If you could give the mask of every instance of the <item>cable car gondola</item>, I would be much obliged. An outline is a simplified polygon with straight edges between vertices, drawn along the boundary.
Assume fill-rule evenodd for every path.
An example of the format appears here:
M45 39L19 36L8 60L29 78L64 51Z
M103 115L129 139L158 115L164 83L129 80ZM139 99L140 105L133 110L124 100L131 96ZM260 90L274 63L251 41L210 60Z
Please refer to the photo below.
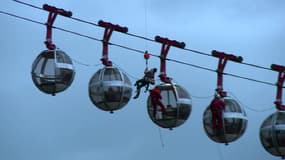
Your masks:
M208 137L212 140L218 143L225 143L226 145L230 142L234 141L241 137L245 131L247 126L247 119L246 114L243 108L239 105L237 101L227 96L227 92L223 91L223 71L225 67L228 60L240 63L243 59L242 57L224 53L219 51L213 50L212 53L213 56L219 58L217 73L217 86L214 99L212 100L210 104L206 109L203 115L203 123L204 129Z
M127 104L130 99L132 95L132 87L131 82L127 76L127 75L120 71L117 67L107 66L102 69L98 70L92 77L89 82L89 96L94 105L101 109L105 111L110 111L111 113L115 110L121 109L121 108Z
M151 98L149 95L147 102L147 106L148 114L152 121L159 126L163 128L167 128L171 129L179 126L183 124L188 118L191 112L191 108L192 108L190 96L186 90L180 86L176 84L164 83L161 84L156 86L160 91L162 99L161 100L162 102L166 108L166 113L163 113L159 107L155 107L154 107L151 102ZM153 113L155 112L157 113L154 117ZM155 108L158 110L154 111Z
M277 65L272 63L271 68L271 69L276 71L279 72L277 82L277 86L276 101L274 102L276 107L277 111L266 118L263 122L260 128L260 139L261 143L265 149L266 151L275 156L279 156L285 159L285 106L282 102L283 86L285 79L285 66Z
M267 118L265 119L260 128L260 140L262 144L266 151L275 156L281 156L284 160L285 156L285 111L276 111L276 112L272 114Z
M222 128L219 129L213 128L212 115L210 107L209 105L204 112L203 117L203 123L204 129L208 137L212 140L218 143L223 143L228 144L228 143L236 140L242 136L246 129L247 125L247 119L246 114L243 108L233 99L229 97L224 97L225 108L222 113Z
M71 60L69 56L62 51L57 49L55 50L46 50L40 53L34 61L32 67L32 72L31 70L32 78L32 79L36 87L40 90L45 93L54 95L65 90L70 86L73 81L75 73L73 65Z
M70 86L73 81L75 73L72 62L70 58L67 54L62 51L57 49L56 45L52 41L52 26L58 14L63 16L70 17L72 16L72 12L68 11L44 4L43 9L49 12L46 28L47 28L46 35L46 39L45 44L48 50L42 51L38 57L33 62L31 74L32 74L32 79L34 83L38 89L45 93L54 95L65 90Z
M166 59L170 46L182 48L186 47L184 42L179 42L174 40L170 40L167 38L163 38L159 36L155 36L155 41L162 43L162 47L160 57L160 73L159 77L162 82L161 84L155 86L150 92L150 94L147 100L147 110L151 120L157 125L163 128L167 128L171 129L179 126L183 124L188 118L191 112L191 108L192 108L190 95L188 93L184 88L177 84L172 83L172 79L166 75ZM157 107L158 105L162 108Z
M128 28L117 25L99 20L98 25L105 28L103 39L102 43L103 43L102 57L101 59L102 63L105 67L97 71L91 78L89 82L89 96L93 104L100 109L113 113L114 110L120 109L126 105L130 99L132 95L132 87L131 82L127 76L127 75L122 72L117 68L112 66L112 62L108 58L108 46L111 35L113 31L117 31L125 33L128 31Z

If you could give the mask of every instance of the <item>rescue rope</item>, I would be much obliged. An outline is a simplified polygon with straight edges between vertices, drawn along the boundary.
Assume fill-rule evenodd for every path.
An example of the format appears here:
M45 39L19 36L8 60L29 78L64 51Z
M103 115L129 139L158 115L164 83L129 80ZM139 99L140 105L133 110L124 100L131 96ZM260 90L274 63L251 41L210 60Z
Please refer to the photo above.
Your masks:
M163 149L165 145L164 142L162 134L161 129L159 126L158 129L159 135L161 146Z
M219 158L220 160L224 160L222 152L219 144L216 144L216 147L218 151Z

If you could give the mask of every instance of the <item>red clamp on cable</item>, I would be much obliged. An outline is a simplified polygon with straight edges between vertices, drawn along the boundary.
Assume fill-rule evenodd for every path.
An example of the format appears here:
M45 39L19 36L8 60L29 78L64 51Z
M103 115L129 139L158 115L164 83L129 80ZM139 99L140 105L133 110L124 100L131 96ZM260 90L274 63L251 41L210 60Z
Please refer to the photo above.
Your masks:
M163 38L159 36L156 36L155 39L155 41L162 43L162 46L160 56L160 63L161 61L160 69L160 73L159 78L160 76L160 80L166 83L171 83L171 78L166 76L166 60L167 54L170 48L170 46L174 46L179 48L183 48L185 47L185 43L183 42L179 42L174 40L170 40L167 38Z
M145 51L144 56L145 61L146 59L146 69L148 69L148 60L150 57L150 53L149 55L148 51Z
M72 12L70 11L66 11L63 9L57 8L53 6L47 5L49 4L44 4L43 7L44 10L55 13L59 14L66 17L71 17L72 16Z
M150 57L150 55L147 50L146 52L145 50L144 57L147 61Z
M187 45L183 42L179 42L175 40L169 40L168 38L164 38L159 36L155 36L155 41L159 42L163 44L169 45L170 46L174 46L180 48L185 48L185 45Z
M46 39L45 43L47 48L50 50L54 50L56 48L55 44L52 43L52 26L56 18L57 14L67 17L71 17L72 16L72 12L70 11L66 11L63 9L56 8L56 7L45 4L44 4L42 8L47 11L49 12L48 19L46 23L47 30L46 35Z
M212 56L220 58L222 58L236 62L241 63L243 60L244 59L240 56L236 56L232 54L227 54L224 52L222 52L214 50L212 52Z
M101 61L102 61L103 65L108 66L112 66L112 62L108 60L108 46L111 35L113 31L117 31L119 32L126 33L128 32L128 28L127 27L123 27L119 25L115 25L111 23L100 20L98 23L98 25L105 28L103 39L102 41L103 45L103 49Z
M99 20L98 25L102 27L114 30L119 32L126 33L128 32L128 28L127 27L123 27L119 25L115 25L111 23L107 22L102 21L104 20Z
M272 64L271 67L272 70L279 72L278 76L278 80L276 84L277 88L276 101L274 102L276 106L277 109L281 110L285 110L285 105L282 104L282 96L283 86L285 79L285 66L278 65L276 64Z
M219 60L217 72L218 77L217 82L217 87L216 91L223 97L226 97L227 95L228 94L224 91L223 90L223 72L225 68L227 61L229 60L240 63L244 60L243 59L241 56L236 56L232 54L226 54L226 53L214 50L212 52L212 56L219 58Z

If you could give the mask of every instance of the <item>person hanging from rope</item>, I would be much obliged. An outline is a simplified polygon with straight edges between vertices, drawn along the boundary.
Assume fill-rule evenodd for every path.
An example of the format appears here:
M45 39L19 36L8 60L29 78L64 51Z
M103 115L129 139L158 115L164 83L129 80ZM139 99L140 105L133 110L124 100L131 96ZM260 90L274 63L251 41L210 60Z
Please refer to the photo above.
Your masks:
M133 98L135 99L139 97L141 88L145 86L145 92L148 91L149 87L150 84L154 85L155 83L155 79L154 81L155 74L157 70L156 68L153 68L149 70L148 69L147 67L144 72L144 74L143 78L140 79L136 81L135 85L136 87L136 94Z
M214 99L212 100L210 105L210 109L212 113L212 125L213 129L222 129L223 127L222 113L224 108L225 108L225 105L223 97L217 92L216 91Z
M154 118L156 117L157 107L157 105L159 105L163 114L165 115L167 114L166 109L164 105L161 101L162 98L161 95L159 88L157 86L155 87L154 88L150 90L150 93L151 103L153 107L153 113L152 113Z
M146 59L146 68L144 72L144 77L136 81L135 85L136 87L136 96L135 94L134 99L138 98L139 97L141 88L145 86L145 92L148 91L149 85L150 84L154 85L155 83L154 77L157 70L156 68L151 68L153 69L148 70L148 60L150 57L150 53L149 55L148 51L145 51L144 56L145 61Z

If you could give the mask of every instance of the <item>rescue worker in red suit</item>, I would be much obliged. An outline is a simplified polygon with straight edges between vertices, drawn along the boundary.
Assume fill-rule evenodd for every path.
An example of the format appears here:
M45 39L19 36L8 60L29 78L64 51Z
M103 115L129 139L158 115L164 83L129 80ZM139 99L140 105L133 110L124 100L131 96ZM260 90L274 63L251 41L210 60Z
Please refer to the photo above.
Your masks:
M211 102L210 107L212 114L212 125L213 129L222 129L223 125L222 114L224 107L225 109L225 104L223 98L217 93L216 92L215 97Z
M151 91L150 89L150 95L151 101L153 108L153 117L156 117L157 105L159 105L163 114L166 114L166 110L164 105L160 100L162 99L159 88L158 87L154 87Z

